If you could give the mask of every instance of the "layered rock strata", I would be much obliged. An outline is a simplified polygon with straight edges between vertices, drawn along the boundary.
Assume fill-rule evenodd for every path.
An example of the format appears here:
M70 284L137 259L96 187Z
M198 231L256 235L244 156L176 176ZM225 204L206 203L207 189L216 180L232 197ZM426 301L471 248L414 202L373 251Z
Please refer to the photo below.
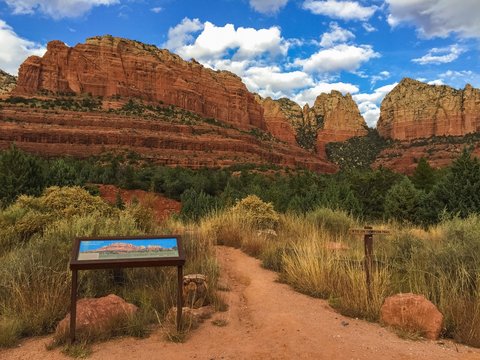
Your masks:
M47 51L43 57L31 56L21 65L15 94L29 95L41 92L62 93L88 93L106 98L119 96L127 98L137 98L149 101L171 104L196 113L204 117L218 119L242 128L256 127L265 130L262 108L256 101L238 76L226 71L215 71L206 68L194 60L188 62L166 50L162 50L152 45L148 45L135 41L109 36L100 36L87 39L85 43L70 47L59 41L51 41L47 47Z
M480 91L467 84L463 90L458 90L445 85L429 85L406 77L383 99L381 106L381 112L377 127L381 136L397 140L408 140L438 136L460 136L470 133L478 132L480 128Z
M139 153L146 159L161 165L190 167L191 168L232 166L239 163L264 164L273 164L290 167L303 167L314 171L330 173L336 171L336 166L298 147L281 142L263 140L254 133L230 127L225 127L205 122L192 125L143 118L139 116L127 116L105 111L94 111L88 112L34 108L22 104L15 105L3 104L0 110L0 148L7 148L13 141L18 147L27 151L48 156L70 155L76 157L86 157L110 151L124 150Z

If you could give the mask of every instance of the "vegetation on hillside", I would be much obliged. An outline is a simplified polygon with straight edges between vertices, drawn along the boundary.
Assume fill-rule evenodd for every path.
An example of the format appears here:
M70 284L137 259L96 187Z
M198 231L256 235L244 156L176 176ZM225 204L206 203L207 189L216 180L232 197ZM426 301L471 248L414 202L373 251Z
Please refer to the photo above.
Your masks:
M387 140L381 137L376 129L368 128L368 132L366 136L354 137L343 142L336 142L328 143L326 147L326 152L329 160L340 166L343 170L354 169L369 169L370 166L375 160L381 151L385 148L391 140Z

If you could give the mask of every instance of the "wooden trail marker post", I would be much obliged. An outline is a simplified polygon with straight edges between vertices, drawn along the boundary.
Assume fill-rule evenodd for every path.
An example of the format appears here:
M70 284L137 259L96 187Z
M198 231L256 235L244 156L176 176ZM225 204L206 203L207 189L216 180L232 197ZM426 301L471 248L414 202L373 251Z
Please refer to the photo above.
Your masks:
M387 230L375 230L370 226L366 226L362 229L350 229L350 233L363 234L364 236L364 268L366 277L366 281L368 296L370 300L372 296L371 292L371 288L373 265L373 254L374 250L373 243L373 234L386 234L391 233Z
M177 235L170 235L166 236L149 236L115 237L77 238L74 243L71 256L70 267L72 275L70 319L70 343L75 342L77 293L78 283L78 270L109 269L119 270L123 268L146 267L176 266L178 279L177 300L177 331L180 330L182 314L183 298L183 267L185 263L185 256L181 237Z

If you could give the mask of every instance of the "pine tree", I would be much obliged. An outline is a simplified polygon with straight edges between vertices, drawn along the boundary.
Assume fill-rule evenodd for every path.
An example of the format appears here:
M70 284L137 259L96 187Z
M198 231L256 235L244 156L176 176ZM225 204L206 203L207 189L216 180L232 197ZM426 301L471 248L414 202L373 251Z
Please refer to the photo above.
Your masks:
M0 202L2 206L8 205L15 200L17 196L22 194L31 195L40 195L45 186L45 179L42 166L39 159L20 150L14 144L8 149L0 154Z
M465 148L460 156L451 165L450 170L438 185L433 190L433 195L434 204L440 212L444 209L451 213L456 214L462 217L467 217L470 213L480 213L480 162L478 158L471 156L471 151Z
M421 190L415 188L409 178L405 177L402 181L392 186L385 197L385 214L388 218L392 218L401 221L406 221L412 223L422 223L424 219L422 206L425 193Z
M419 161L417 166L411 178L412 182L417 189L427 191L425 192L430 192L435 184L435 171L430 165L426 159L422 157Z

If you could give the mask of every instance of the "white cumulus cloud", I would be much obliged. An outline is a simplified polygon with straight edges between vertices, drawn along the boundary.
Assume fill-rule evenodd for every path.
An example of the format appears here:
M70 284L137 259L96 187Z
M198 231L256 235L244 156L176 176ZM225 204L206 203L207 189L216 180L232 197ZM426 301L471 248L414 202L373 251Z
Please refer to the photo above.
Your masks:
M319 94L324 93L329 93L333 90L341 91L340 92L345 95L347 93L353 94L358 92L359 90L358 86L348 83L338 82L334 83L322 82L318 82L315 86L311 87L300 92L296 94L293 98L293 100L302 105L307 104L312 105Z
M357 104L361 113L369 127L375 127L377 122L380 115L380 105L383 98L399 83L394 83L387 85L383 86L376 89L371 93L364 93L356 94L352 96L354 100Z
M195 18L195 19L184 18L179 24L174 27L170 28L168 32L168 40L162 45L166 48L174 51L192 41L194 38L192 34L204 28L203 22L202 24L199 19Z
M288 0L249 0L250 6L256 11L265 14L275 14L287 4Z
M364 21L368 19L374 14L377 9L376 5L367 7L363 6L357 1L346 1L328 0L324 1L316 0L306 0L303 4L303 8L310 11L314 14L327 16L333 18L345 20L362 20Z
M333 22L330 25L330 31L325 33L321 37L320 46L324 47L328 47L332 46L337 43L344 43L350 40L355 38L355 35L351 31L341 28L337 23Z
M68 17L78 17L83 15L94 7L99 6L106 6L120 3L119 0L4 0L13 11L14 14L32 14L38 11L55 19L58 19Z
M344 70L349 71L356 71L363 63L380 56L370 45L354 45L340 44L326 49L322 49L312 55L306 59L295 59L294 64L302 67L304 71L308 73L331 72L336 72Z
M452 33L456 33L459 37L480 37L480 23L479 19L480 9L480 1L474 0L385 0L389 7L388 23L393 27L403 23L413 24L418 30L421 36L429 38L434 37L446 37Z
M240 27L236 29L233 24L227 24L222 27L207 21L203 25L196 19L194 20L184 19L181 24L169 30L167 42L164 45L184 58L194 58L198 60L217 58L221 58L226 55L229 51L234 52L233 59L243 59L252 58L263 54L278 55L285 55L290 44L282 38L280 29L275 26L265 29L244 28ZM192 44L188 42L193 39L191 33L199 30L203 27L202 31Z
M291 96L294 89L304 88L308 86L313 86L314 82L309 75L301 71L284 72L279 66L252 66L245 71L243 75L244 80L247 86L251 91L260 93L260 95L265 96L277 97L284 96Z
M21 37L16 34L12 27L2 20L0 20L0 69L1 69L11 74L16 75L20 64L30 55L36 55L41 56L45 53L46 49L43 45L30 41Z
M433 48L425 55L419 58L414 59L411 61L418 63L422 65L431 64L438 64L449 63L457 59L461 54L465 52L465 49L457 45L453 45L448 47L442 48Z

